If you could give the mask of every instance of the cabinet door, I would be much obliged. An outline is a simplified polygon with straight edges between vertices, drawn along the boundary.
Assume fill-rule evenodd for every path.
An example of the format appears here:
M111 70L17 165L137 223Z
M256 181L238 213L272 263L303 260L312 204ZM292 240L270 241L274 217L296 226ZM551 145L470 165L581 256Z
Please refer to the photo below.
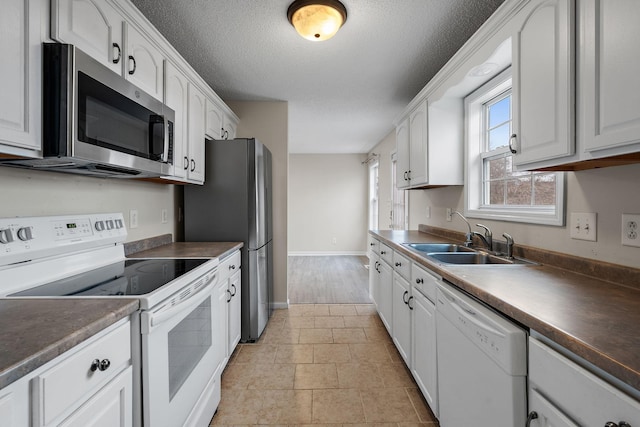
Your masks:
M207 97L206 102L206 136L212 139L225 139L223 133L223 114L219 107Z
M118 74L122 74L124 59L124 45L122 41L123 23L123 18L107 1L91 0L51 0L51 37L55 40L74 45Z
M409 299L411 296L411 288L408 282L396 272L393 276L392 306L392 317L393 315L392 328L393 332L392 334L393 340L399 352L403 358L407 366L411 367L411 354L410 350L411 346L411 312L409 304Z
M369 263L369 295L372 301L376 306L379 312L378 304L379 300L379 284L380 280L379 263L380 263L378 255L371 253Z
M29 412L30 406L29 395L29 381L28 377L23 377L0 390L0 418L2 427L21 427L29 425Z
M2 98L0 105L0 143L32 150L41 150L41 63L42 49L40 33L40 0L5 0L0 15L0 54L4 60L0 61L0 91ZM10 147L1 147L0 151L12 154L23 154L12 151ZM34 158L39 153L33 153Z
M569 419L560 409L555 406L535 390L529 387L528 394L529 416L532 420L529 426L532 427L577 427L579 426ZM531 416L535 412L535 417Z
M228 323L228 341L227 354L229 358L239 342L241 338L241 271L237 271L229 280L229 288L231 297L231 301L229 302Z
M408 188L410 184L408 173L409 173L409 158L410 154L409 133L409 119L406 119L396 127L396 145L397 149L396 174L396 184L397 188Z
M188 79L170 62L165 60L165 104L175 111L173 160L173 176L181 178L185 178L187 170L189 166L188 150L187 122L188 90Z
M436 416L438 415L437 372L437 361L436 336L435 305L419 292L414 291L414 299L412 303L414 309L412 313L412 373L425 399Z
M513 37L512 47L513 51L513 131L515 138L512 143L517 152L514 157L514 163L519 166L534 162L565 157L575 152L574 126L574 21L575 9L574 0L536 0L531 2L521 11L516 19L519 25Z
M409 119L410 165L409 171L410 185L413 186L428 183L427 140L428 133L427 124L427 101L425 100L416 110L412 112Z
M93 396L77 411L58 425L61 427L130 427L133 423L133 412L132 405L133 401L132 386L132 367L130 366Z
M378 308L378 312L382 321L390 335L392 334L392 286L393 276L391 267L385 262L381 260L378 266L379 273L378 290L378 299L377 304Z
M126 51L127 57L125 63L125 77L135 85L156 98L163 101L163 85L164 81L163 72L164 57L158 48L132 25L125 24L127 40L127 47Z
M640 57L637 53L637 44L640 37L640 2L633 0L620 0L612 1L594 0L581 2L581 20L584 42L580 47L581 96L580 105L581 111L580 120L585 149L598 157L597 150L627 146L640 142ZM623 152L640 151L640 148L627 147Z
M237 127L237 123L233 120L226 116L225 117L223 124L223 133L222 138L226 140L229 139L233 139L236 137Z
M187 173L188 180L198 183L203 183L205 178L204 173L205 149L205 115L206 101L204 96L201 91L192 84L189 84L188 93L189 97L188 102L188 145L189 167Z

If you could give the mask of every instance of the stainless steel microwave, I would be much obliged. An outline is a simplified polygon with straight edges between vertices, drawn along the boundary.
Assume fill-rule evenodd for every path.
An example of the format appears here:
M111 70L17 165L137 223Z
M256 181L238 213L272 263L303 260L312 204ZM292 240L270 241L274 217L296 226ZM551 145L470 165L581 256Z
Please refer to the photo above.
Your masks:
M76 173L96 176L126 178L155 177L171 174L173 160L173 125L175 118L175 112L159 101L70 44L43 43L43 123L42 158L10 161L16 166Z

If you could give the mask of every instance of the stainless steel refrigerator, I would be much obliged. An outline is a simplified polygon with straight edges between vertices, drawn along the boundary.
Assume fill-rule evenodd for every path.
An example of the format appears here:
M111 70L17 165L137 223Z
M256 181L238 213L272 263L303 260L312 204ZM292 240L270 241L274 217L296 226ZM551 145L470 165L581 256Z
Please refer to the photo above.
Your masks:
M185 241L199 242L208 241L243 241L244 245L242 249L242 341L252 342L258 339L264 329L272 311L273 280L272 203L271 186L272 182L271 153L265 146L255 139L236 139L232 140L207 140L205 144L206 160L204 186L191 185L184 188L184 213Z

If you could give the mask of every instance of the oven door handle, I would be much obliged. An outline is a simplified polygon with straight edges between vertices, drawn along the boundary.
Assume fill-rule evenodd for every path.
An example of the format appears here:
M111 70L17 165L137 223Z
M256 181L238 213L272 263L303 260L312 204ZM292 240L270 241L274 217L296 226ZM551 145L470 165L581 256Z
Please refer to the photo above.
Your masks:
M204 301L208 296L201 298L197 298L197 296L206 294L211 288L213 283L217 282L217 272L211 276L206 285L201 288L189 297L173 307L166 309L162 309L157 312L142 312L143 317L144 315L147 332L150 333L153 329L169 319L184 311L194 308Z

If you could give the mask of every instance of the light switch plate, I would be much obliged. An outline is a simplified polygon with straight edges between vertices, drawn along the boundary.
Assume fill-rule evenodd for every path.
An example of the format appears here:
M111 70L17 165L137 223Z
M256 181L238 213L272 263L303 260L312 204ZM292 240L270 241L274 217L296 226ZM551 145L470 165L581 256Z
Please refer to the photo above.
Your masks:
M640 247L640 214L622 214L622 245L629 246Z
M571 213L570 228L570 235L572 239L591 241L597 241L597 213Z
M129 229L133 229L138 227L138 211L134 209L133 209L128 213L130 214L129 219Z

